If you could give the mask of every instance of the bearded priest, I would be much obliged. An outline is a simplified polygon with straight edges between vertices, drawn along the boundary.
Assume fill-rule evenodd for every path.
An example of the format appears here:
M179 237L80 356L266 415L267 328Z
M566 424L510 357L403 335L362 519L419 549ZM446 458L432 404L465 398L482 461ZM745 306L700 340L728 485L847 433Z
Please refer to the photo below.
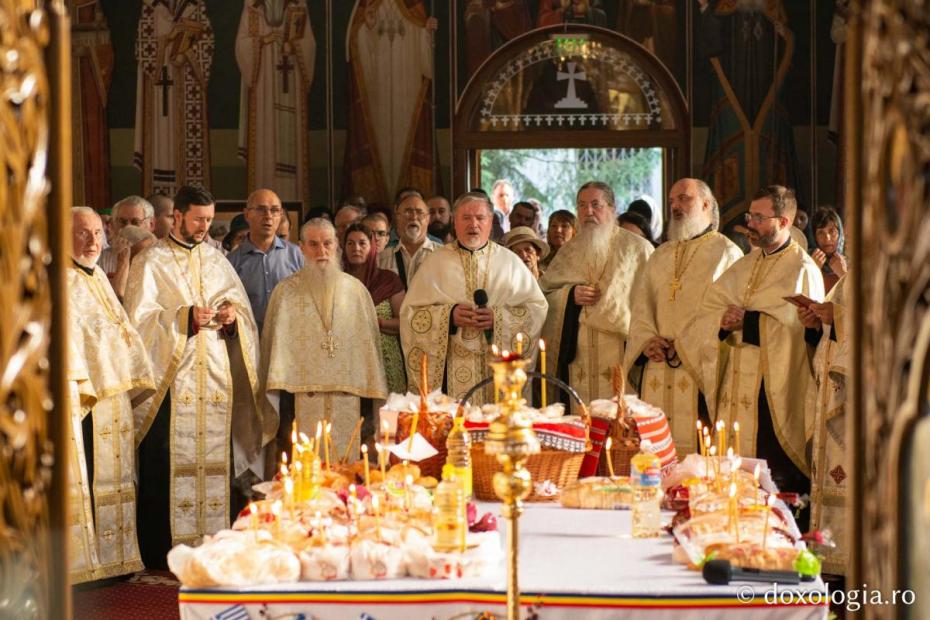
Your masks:
M333 453L328 454L331 459L343 454L353 439L355 428L363 413L367 415L373 399L385 399L388 393L380 346L380 332L375 308L368 290L361 281L342 271L335 229L327 219L313 218L303 225L300 232L301 248L306 260L303 269L283 280L276 286L270 299L263 331L261 361L263 389L271 398L280 397L281 423L278 433L276 456L288 449L292 422L296 418L298 430L312 437L319 422L330 423Z
M132 404L151 395L155 388L151 365L142 341L116 296L104 272L96 266L104 238L101 217L90 207L73 207L72 212L72 263L67 272L69 308L69 374L72 448L69 452L71 519L70 554L72 583L77 583L132 573L142 568L135 527L136 501L134 470L135 433Z
M583 401L612 396L612 369L623 361L626 341L630 332L632 292L636 280L653 250L652 245L646 240L617 226L615 197L612 188L603 182L591 181L583 185L577 193L576 202L580 229L577 235L564 245L541 278L540 283L549 303L549 311L543 332L547 347L556 363L557 375L576 389ZM568 396L562 392L561 397L568 407Z
M727 268L742 256L741 250L717 230L719 215L717 202L709 186L701 180L685 178L674 183L669 194L670 219L667 232L668 240L650 256L634 293L631 324L624 362L633 384L638 386L641 399L662 409L667 414L676 448L686 454L696 451L695 426L700 412L704 424L708 423L706 403L698 388L698 369L683 365L676 351L676 342L684 329L699 310L704 293Z
M490 374L488 350L492 342L502 349L517 350L517 334L523 334L526 347L523 354L533 357L547 309L546 301L534 277L516 254L489 240L493 223L493 208L485 193L470 192L458 197L453 206L453 221L457 241L437 249L426 259L410 285L401 308L400 331L402 346L406 356L408 386L412 392L420 387L422 357L427 355L427 372L430 390L440 388L453 398L460 398L474 385ZM471 402L477 405L493 400L492 388L476 392Z
M696 318L681 334L677 351L686 367L701 369L701 384L713 421L722 421L729 430L736 421L740 426L739 455L767 459L775 483L784 491L804 493L809 489L809 468L804 449L813 425L816 392L810 359L821 334L807 334L793 303L807 304L823 300L824 286L820 268L789 235L797 207L794 191L775 184L759 190L752 200L746 218L753 251L733 264L706 292Z
M139 533L143 560L148 568L166 567L166 553L174 544L194 544L206 535L227 527L244 499L231 493L231 478L236 477L240 487L248 487L248 470L262 477L261 446L272 438L278 421L272 415L263 419L256 404L258 377L257 333L249 299L231 263L220 252L204 242L214 215L214 198L203 189L183 186L174 197L174 226L169 236L156 242L131 263L125 306L150 355L158 382L156 394L136 407L139 453Z

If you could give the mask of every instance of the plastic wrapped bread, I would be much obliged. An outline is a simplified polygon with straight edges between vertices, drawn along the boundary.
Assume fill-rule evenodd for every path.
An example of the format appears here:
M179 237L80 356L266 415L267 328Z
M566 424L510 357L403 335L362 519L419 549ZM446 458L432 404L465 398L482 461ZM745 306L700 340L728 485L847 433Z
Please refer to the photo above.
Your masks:
M178 545L169 552L167 557L169 568L185 587L241 586L292 582L299 578L301 572L300 561L291 549L274 541L268 532L262 531L243 532L223 529L215 535L206 537L201 545L193 548L186 545Z

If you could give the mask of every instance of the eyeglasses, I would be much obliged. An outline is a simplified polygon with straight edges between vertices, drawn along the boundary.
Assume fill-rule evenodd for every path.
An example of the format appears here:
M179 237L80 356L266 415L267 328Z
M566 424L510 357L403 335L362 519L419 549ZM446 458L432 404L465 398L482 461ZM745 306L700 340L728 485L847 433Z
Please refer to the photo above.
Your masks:
M249 209L263 216L267 215L278 216L282 214L283 210L282 208L276 207L269 208L267 207L250 207Z
M424 219L429 218L429 212L424 210L416 209L405 209L400 212L409 218Z
M752 222L757 224L761 224L764 220L771 219L776 219L782 216L764 216L757 213L748 213L748 212L744 214L744 218L747 223Z

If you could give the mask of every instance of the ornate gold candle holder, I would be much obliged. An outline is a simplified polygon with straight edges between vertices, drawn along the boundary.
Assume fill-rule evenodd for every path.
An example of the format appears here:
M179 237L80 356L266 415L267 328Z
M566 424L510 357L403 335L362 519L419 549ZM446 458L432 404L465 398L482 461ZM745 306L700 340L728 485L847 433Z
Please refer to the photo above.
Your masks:
M485 442L485 453L494 456L501 465L501 471L494 474L493 485L495 493L503 502L502 515L507 521L508 559L508 620L517 620L520 616L520 598L518 574L518 522L523 510L522 500L530 493L532 482L530 474L525 467L526 460L532 455L540 452L540 444L533 430L531 421L520 409L525 400L521 396L527 377L524 368L527 362L519 355L505 352L489 364L493 370L495 390L502 395L499 416L490 423Z

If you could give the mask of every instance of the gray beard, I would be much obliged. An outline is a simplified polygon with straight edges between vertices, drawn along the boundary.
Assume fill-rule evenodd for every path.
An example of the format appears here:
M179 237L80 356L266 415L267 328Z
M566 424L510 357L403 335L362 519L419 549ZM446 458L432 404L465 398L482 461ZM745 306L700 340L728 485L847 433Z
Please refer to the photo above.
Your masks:
M612 220L594 227L585 226L581 227L577 235L577 243L587 248L585 254L586 254L591 262L598 266L606 264L611 248L611 244L613 233L616 228L616 224Z
M88 259L75 257L72 257L75 262L88 269L94 269L99 261L100 256L99 254L92 259Z
M326 264L322 265L311 261L307 267L314 276L309 281L309 291L319 311L323 314L322 319L326 325L332 325L332 313L335 290L338 275L342 272L338 265L338 258L334 256Z
M690 216L680 220L670 219L667 234L668 240L673 241L683 241L691 239L707 229L710 223L707 219L699 216Z

